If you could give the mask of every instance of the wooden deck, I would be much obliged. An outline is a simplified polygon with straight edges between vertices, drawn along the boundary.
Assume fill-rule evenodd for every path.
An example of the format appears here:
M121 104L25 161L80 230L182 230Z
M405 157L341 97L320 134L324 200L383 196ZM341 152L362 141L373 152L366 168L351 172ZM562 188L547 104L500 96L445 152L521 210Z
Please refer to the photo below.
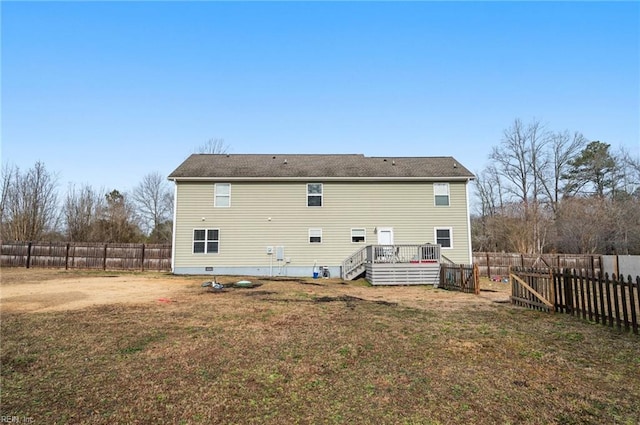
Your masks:
M342 279L350 280L362 275L373 285L419 285L430 284L437 285L439 281L440 267L440 246L427 244L425 245L370 245L362 248L343 262L342 269Z

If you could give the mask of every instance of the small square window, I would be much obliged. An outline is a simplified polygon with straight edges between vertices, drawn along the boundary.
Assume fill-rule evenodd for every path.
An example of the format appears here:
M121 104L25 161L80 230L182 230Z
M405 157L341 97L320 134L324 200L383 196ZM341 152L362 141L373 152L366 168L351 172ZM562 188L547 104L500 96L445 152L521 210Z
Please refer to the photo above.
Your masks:
M309 243L321 243L322 241L322 229L309 229Z
M351 229L351 242L354 243L365 243L366 241L366 229Z
M435 206L448 206L450 201L449 190L449 183L434 183L433 185L435 201Z
M308 183L307 186L307 207L321 207L323 203L323 183Z

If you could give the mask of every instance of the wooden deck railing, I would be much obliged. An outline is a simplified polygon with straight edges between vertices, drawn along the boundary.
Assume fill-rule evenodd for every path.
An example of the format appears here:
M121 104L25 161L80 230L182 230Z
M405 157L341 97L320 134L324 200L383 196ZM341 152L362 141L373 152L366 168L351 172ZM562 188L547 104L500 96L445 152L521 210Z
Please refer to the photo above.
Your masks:
M401 244L399 245L369 245L360 249L343 261L342 266L342 278L347 280L356 277L365 271L367 264L410 264L414 263L425 264L439 264L440 260L440 246L431 244Z
M380 263L439 263L440 259L440 246L429 244L422 245L414 244L404 244L402 245L370 245L366 247L367 253L366 261L373 264Z

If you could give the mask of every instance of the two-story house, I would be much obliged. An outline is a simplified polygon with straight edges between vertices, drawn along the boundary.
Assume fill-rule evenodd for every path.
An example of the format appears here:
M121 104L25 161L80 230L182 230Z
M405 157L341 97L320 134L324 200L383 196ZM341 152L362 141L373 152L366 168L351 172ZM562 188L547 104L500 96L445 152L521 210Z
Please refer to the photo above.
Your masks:
M355 277L345 275L345 260L354 261L354 252L367 253L365 247L383 245L388 248L368 251L370 256L398 255L402 246L431 244L440 246L440 253L453 262L469 264L472 260L470 230L468 185L474 176L452 157L368 157L357 154L316 155L278 154L193 154L168 176L175 184L175 199L172 268L175 274L219 274L265 276L311 276L315 273L328 273L332 276ZM412 265L425 257L412 248L413 255L403 255Z

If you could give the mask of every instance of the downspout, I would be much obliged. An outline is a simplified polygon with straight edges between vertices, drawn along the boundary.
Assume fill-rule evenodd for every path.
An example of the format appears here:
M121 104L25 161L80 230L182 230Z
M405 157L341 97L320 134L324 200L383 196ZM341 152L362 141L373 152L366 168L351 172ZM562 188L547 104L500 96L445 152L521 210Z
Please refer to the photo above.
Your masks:
M174 198L173 212L172 235L172 245L171 266L172 274L175 274L176 245L176 237L177 215L177 200L178 194L177 185L177 181L174 180Z
M468 264L472 264L473 260L472 244L471 233L470 207L469 187L470 179L468 179L465 185L466 187L466 210L467 226L468 248Z

